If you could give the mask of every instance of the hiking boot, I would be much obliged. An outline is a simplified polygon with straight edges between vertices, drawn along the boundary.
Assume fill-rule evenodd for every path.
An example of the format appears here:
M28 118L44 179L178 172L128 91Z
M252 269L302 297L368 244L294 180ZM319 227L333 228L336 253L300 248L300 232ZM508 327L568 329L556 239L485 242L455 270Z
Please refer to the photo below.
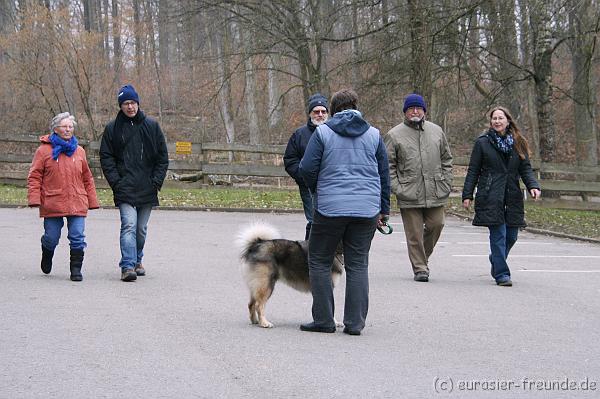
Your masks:
M420 282L428 282L428 278L429 276L427 272L424 272L423 271L415 273L414 278L415 281Z
M125 282L134 281L137 279L137 275L133 268L129 268L127 269L123 269L122 272L121 276L121 280Z
M146 272L142 264L140 263L141 264L137 264L134 270L137 276L145 276L146 274Z

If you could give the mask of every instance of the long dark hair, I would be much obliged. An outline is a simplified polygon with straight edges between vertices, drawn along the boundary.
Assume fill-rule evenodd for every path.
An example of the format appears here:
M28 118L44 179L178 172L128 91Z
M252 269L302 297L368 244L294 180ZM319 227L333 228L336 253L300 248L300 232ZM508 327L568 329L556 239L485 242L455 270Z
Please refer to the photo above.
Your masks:
M507 108L501 106L497 106L492 109L489 114L490 124L491 126L491 119L494 112L498 111L502 111L505 115L509 123L508 127L513 136L514 140L514 148L521 159L525 159L526 157L531 155L530 149L526 138L522 135L520 130Z

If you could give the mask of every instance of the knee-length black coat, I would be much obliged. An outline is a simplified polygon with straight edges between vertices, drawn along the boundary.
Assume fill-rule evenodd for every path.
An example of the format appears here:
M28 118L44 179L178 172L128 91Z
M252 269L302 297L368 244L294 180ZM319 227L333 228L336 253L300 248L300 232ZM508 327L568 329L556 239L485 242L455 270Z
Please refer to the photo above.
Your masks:
M488 131L480 136L476 141L471 156L469 166L463 189L462 200L468 199L473 200L473 192L477 185L477 190L475 198L475 216L472 225L483 226L491 226L505 224L512 227L522 227L526 225L524 218L524 200L518 179L522 179L528 191L541 188L534 176L529 158L521 159L514 149L508 153L503 153L497 148L492 135L493 133Z

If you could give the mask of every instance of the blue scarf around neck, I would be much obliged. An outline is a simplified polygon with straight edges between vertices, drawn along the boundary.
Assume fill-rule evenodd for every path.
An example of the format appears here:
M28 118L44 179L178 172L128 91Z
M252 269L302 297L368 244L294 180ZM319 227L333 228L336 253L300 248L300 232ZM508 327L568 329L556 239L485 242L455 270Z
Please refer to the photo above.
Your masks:
M49 138L53 148L52 151L52 158L56 161L61 153L65 153L69 157L73 155L78 146L78 142L75 136L72 136L70 140L66 141L61 138L56 133L52 133Z
M494 129L489 129L493 132L492 136L496 145L497 149L503 153L507 154L511 152L513 148L514 143L514 139L509 129L506 130L504 136L499 135Z

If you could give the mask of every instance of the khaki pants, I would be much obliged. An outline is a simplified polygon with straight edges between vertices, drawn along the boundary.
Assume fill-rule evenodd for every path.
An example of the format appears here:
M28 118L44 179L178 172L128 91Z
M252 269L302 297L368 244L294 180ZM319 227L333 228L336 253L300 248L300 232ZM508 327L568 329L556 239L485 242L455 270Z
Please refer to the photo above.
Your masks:
M444 226L445 220L444 206L432 208L402 208L401 212L407 244L409 257L414 273L421 272L429 273L428 260L438 240Z

